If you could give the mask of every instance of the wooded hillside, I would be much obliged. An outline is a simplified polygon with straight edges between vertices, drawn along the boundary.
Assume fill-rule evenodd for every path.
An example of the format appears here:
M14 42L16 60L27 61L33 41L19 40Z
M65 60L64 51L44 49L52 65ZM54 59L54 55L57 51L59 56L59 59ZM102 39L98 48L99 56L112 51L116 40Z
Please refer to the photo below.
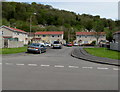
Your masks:
M73 12L71 12L63 10L54 9L52 6L48 5L38 4L34 2L30 4L28 3L9 2L8 2L3 2L2 5L2 24L7 26L16 27L18 28L26 31L29 32L30 28L30 16L32 20L32 32L41 31L64 31L65 33L65 38L66 40L68 36L67 36L69 32L69 36L71 37L71 41L75 39L75 35L74 35L76 31L86 31L86 30L90 31L95 28L96 25L100 25L100 31L104 31L107 32L108 36L107 35L108 39L111 37L109 37L112 32L120 30L120 21L116 20L116 21L111 20L111 19L102 18L101 19L99 15L95 16L90 15L86 14L84 14L80 15ZM33 14L36 13L36 15Z

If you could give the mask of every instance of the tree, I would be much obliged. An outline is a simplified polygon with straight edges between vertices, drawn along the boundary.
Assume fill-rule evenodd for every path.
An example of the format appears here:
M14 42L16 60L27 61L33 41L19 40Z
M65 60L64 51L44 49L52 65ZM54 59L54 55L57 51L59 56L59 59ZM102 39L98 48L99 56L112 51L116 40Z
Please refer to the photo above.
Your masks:
M98 45L98 41L101 35L102 35L101 32L103 32L104 28L103 23L99 20L100 21L95 21L94 25L93 26L94 31L95 31L94 35L95 35L97 42L96 40L96 45Z
M2 25L10 26L9 20L8 22L5 18L4 18L2 18Z
M112 30L108 29L110 28L106 28L104 29L106 33L106 39L110 42L112 42L113 38L113 34Z

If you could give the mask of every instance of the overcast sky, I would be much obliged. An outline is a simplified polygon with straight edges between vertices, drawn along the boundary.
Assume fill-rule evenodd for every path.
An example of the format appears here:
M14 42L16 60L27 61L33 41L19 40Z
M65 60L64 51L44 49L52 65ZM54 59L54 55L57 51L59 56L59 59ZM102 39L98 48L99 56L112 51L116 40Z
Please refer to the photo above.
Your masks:
M95 15L99 15L102 17L100 18L105 18L109 19L110 17L110 19L117 20L118 18L118 0L88 0L90 1L86 0L68 0L70 1L66 0L26 0L26 2L34 2L32 1L39 3L47 5L50 5L54 7L54 8L61 9L69 11L72 11L78 14L78 13L81 14L85 13L88 14ZM6 0L8 1L23 2L25 2L25 0Z

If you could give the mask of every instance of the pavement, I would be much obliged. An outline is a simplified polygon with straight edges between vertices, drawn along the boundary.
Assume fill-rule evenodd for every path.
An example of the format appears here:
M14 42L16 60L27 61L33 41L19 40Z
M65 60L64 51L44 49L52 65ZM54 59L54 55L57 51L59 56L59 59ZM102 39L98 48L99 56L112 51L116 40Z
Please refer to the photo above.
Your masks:
M94 91L95 92L99 92L95 90L118 90L118 74L119 68L116 66L108 65L97 63L89 62L85 60L75 58L71 56L71 51L72 51L76 48L74 47L64 47L61 49L47 49L47 52L45 53L40 54L24 53L8 55L3 55L2 59L2 63L0 63L0 69L2 66L2 89L5 90L94 90Z
M72 54L71 52L71 56L75 57L76 58L88 61L96 63L105 64L117 66L120 66L120 60L118 60L107 58L94 56L86 52L83 48L84 47L81 47L73 49Z

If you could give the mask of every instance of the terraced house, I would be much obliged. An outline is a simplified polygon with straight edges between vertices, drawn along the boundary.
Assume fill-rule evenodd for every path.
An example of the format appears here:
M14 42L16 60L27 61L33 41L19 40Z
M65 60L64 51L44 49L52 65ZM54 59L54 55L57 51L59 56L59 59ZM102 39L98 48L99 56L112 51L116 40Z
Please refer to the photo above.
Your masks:
M33 41L38 42L43 42L52 43L52 42L57 40L61 42L62 43L66 42L63 40L64 32L62 31L50 31L48 32L36 32L35 34L35 38L34 36Z
M6 47L21 47L26 44L28 44L28 37L27 32L24 31L16 28L13 28L5 26L1 26L0 29L0 33L2 36L3 41L3 45L9 45Z
M76 39L77 40L73 41L81 45L82 44L89 44L93 42L91 41L96 41L97 40L96 37L97 36L96 32L76 32ZM97 35L99 35L98 43L99 42L102 40L106 40L106 36L105 32L101 32Z

